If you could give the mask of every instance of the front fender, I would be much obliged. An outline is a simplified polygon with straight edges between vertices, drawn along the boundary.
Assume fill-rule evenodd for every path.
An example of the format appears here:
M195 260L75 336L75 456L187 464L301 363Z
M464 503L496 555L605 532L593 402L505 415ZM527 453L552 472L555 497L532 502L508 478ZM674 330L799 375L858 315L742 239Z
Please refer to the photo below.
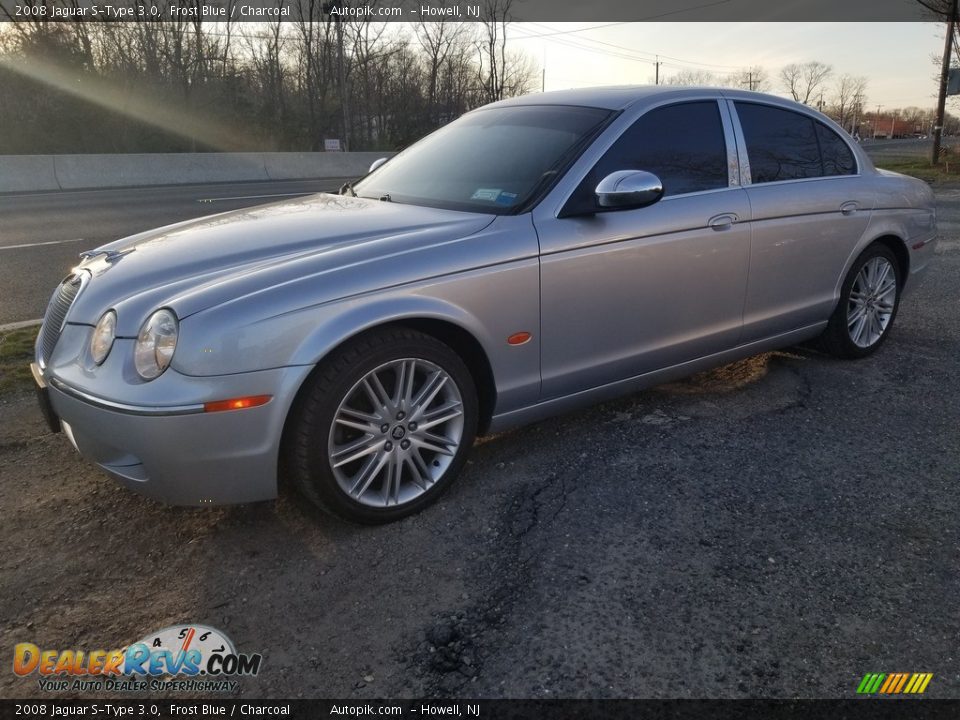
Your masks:
M202 313L185 319L181 325L181 338L172 365L181 374L197 376L219 375L290 366L313 366L349 338L377 326L407 320L440 320L456 326L470 334L484 350L496 383L498 409L517 407L538 400L540 384L539 296L539 265L536 257L486 269L482 269L431 282L317 305L265 319L258 319L223 330L219 313ZM531 332L532 339L521 346L510 345L506 338L518 332Z

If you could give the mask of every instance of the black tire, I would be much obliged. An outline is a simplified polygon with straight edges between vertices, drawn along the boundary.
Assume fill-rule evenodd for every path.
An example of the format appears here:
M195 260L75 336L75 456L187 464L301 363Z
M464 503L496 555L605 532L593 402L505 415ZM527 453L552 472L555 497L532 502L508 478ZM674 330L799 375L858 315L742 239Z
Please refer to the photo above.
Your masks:
M899 308L901 292L904 280L898 260L892 251L886 245L875 243L864 250L854 263L843 282L839 300L826 328L815 344L820 349L829 354L846 359L857 359L865 357L873 353L884 343L892 328ZM883 258L888 262L895 279L895 297L889 319L878 338L866 346L856 343L853 338L848 323L848 315L851 309L851 293L858 276L865 265L875 258Z
M478 402L474 381L465 363L450 347L432 336L407 328L394 326L373 331L350 341L330 355L307 380L291 410L281 458L283 472L306 497L320 508L348 520L365 524L378 524L394 521L417 512L433 502L449 487L461 470L475 438L478 419ZM401 504L385 507L373 507L354 498L340 485L329 460L328 442L338 409L367 374L386 364L409 358L425 361L443 370L455 384L462 402L462 434L454 454L442 474L417 497Z

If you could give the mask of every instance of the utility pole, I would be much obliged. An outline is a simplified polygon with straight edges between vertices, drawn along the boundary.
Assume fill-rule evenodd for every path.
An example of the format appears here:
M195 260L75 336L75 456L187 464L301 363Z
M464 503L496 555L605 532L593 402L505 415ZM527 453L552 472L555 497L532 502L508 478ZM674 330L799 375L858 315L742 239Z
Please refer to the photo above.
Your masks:
M655 85L659 85L659 70L660 64L658 55L656 55L655 70Z
M945 105L950 65L952 44L954 32L954 26L957 14L958 0L952 0L946 31L939 90L931 159L933 165L938 164L941 146L945 112Z

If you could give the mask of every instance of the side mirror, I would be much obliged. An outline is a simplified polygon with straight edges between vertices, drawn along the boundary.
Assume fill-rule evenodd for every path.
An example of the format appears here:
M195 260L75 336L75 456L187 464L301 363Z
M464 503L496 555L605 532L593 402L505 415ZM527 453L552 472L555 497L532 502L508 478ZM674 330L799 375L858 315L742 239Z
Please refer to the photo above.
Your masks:
M600 207L612 209L629 209L645 207L658 201L663 195L663 187L659 178L653 173L637 170L623 170L612 173L604 178L597 186L595 192L597 202Z
M389 158L384 157L378 159L373 162L369 168L368 173L372 173L388 161Z

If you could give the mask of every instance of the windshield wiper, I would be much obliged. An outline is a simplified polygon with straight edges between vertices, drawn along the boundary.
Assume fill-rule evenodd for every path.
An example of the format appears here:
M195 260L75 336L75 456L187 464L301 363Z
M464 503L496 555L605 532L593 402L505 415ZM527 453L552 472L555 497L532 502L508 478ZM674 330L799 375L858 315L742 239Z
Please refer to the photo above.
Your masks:
M380 202L381 201L388 202L392 202L392 199L390 194L389 193L385 193L379 197Z
M353 181L347 181L339 188L338 195L345 195L349 193L352 197L358 197L356 192L353 186Z

